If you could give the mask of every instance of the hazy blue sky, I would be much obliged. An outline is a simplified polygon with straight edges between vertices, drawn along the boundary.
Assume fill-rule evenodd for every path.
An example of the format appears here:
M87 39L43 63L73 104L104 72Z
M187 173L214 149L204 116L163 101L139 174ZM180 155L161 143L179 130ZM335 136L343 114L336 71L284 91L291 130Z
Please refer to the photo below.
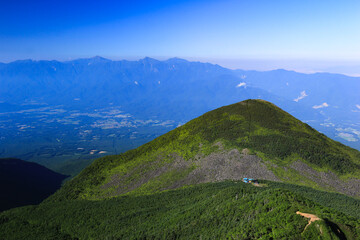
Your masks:
M360 1L355 0L192 0L142 1L138 0L126 1L93 0L82 1L68 0L24 1L10 0L0 2L0 61L6 62L18 59L57 59L61 60L98 55L114 59L136 59L148 56L157 58L178 57L221 62L228 66L237 67L253 62L259 65L258 59L271 65L278 63L291 63L326 62L333 65L360 64Z

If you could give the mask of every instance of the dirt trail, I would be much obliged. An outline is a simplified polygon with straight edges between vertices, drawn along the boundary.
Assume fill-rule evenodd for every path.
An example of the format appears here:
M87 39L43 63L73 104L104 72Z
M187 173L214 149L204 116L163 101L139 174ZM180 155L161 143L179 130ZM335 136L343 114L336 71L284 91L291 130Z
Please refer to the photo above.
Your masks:
M299 211L297 211L296 214L298 214L306 218L309 218L309 222L308 223L304 229L304 232L308 226L313 222L318 220L322 220L320 218L315 215L307 213L303 213Z
M264 185L265 184L261 184L261 185L258 183L252 183L253 186L259 187L263 187Z

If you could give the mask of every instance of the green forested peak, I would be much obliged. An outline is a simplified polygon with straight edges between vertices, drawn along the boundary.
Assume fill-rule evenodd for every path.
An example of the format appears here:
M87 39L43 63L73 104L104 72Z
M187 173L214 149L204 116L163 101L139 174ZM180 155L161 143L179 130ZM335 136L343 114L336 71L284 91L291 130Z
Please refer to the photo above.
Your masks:
M56 194L51 199L55 200L80 198L87 199L99 199L130 193L142 194L180 187L185 185L216 181L227 179L240 179L245 173L260 172L255 177L270 180L275 180L342 192L354 196L359 196L360 156L359 152L330 139L271 103L263 100L255 100L251 99L213 110L137 148L118 155L104 157L97 160L69 182ZM352 177L356 179L350 185L343 188L339 180ZM241 172L237 175L230 171L248 163L247 172ZM245 148L247 157L242 156ZM325 178L318 172L323 172ZM236 151L229 154L232 150Z

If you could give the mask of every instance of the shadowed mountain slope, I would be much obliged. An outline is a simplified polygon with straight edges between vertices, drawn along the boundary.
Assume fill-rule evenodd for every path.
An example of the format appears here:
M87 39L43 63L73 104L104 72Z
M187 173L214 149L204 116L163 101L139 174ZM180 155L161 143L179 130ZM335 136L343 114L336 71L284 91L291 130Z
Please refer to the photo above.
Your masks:
M55 172L36 163L28 162L17 159L0 159L0 188L2 192L0 200L0 211L16 207L33 204L38 204L43 200L55 192L60 187L62 182L67 176Z

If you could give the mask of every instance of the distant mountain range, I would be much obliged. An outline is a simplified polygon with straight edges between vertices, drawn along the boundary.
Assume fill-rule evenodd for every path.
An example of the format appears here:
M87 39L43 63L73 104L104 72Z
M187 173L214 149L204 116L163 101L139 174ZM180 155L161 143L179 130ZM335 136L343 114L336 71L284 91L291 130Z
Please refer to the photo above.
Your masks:
M114 61L98 57L63 62L55 61L40 61L24 60L0 65L0 157L20 157L26 160L38 161L47 166L68 173L63 163L68 160L77 161L81 159L91 159L102 154L115 154L138 146L206 112L221 106L252 98L268 100L330 137L352 147L360 149L360 78L328 73L304 74L283 70L261 72L255 71L232 70L208 63L192 62L176 58L160 61L150 58L145 58L138 61ZM14 142L21 143L23 147L19 148ZM88 163L83 161L82 167Z

